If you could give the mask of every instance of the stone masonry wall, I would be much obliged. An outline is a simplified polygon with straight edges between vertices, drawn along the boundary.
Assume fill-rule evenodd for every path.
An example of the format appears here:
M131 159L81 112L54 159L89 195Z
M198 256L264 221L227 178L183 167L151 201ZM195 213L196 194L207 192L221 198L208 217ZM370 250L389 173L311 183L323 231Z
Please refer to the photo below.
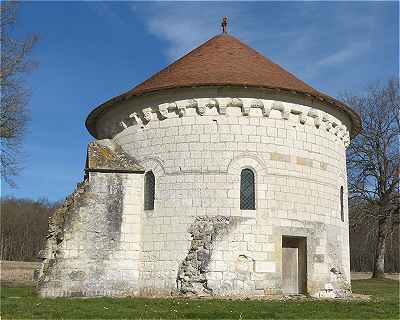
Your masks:
M143 167L154 172L156 179L156 198L154 210L144 212L142 230L141 295L164 295L187 290L178 281L182 276L181 268L193 250L191 229L199 217L234 217L237 221L234 228L230 228L223 237L213 243L213 249L205 269L194 270L193 275L207 281L206 292L222 295L243 295L281 293L282 235L307 236L307 253L308 293L316 295L349 288L349 257L345 147L348 136L347 122L328 113L323 108L315 110L305 105L258 99L257 104L250 98L202 98L169 102L166 109L149 106L142 113L133 114L131 124L112 139L126 152L137 159ZM256 210L240 210L240 170L250 168L255 172L256 188ZM345 221L341 221L339 194L341 185L345 191L344 202ZM260 106L272 106L268 113Z
M307 292L318 297L346 295L350 287L347 201L344 204L344 222L340 213L340 186L344 187L347 200L345 154L350 132L348 119L336 110L329 110L319 104L310 105L258 96L201 96L193 98L199 92L196 88L186 99L174 99L167 95L162 103L153 104L150 96L143 110L132 112L127 120L126 113L133 108L128 104L105 115L99 123L105 135L112 133L112 139L102 143L110 150L95 146L92 153L105 157L106 161L88 161L89 169L101 165L102 172L89 171L89 177L67 201L64 207L53 219L39 281L40 294L44 296L124 296L128 295L165 296L178 294L236 296L282 294L282 236L306 237L307 241ZM240 210L240 173L243 168L250 168L255 173L256 210ZM156 180L154 210L143 210L143 174L122 173L131 166L153 172ZM110 162L120 161L125 158L123 170L108 172ZM112 149L129 157L114 157ZM113 130L118 122L123 130Z
M63 208L59 209L50 221L50 231L38 282L39 292L42 296L100 296L107 295L118 296L133 295L138 293L139 289L140 233L142 207L143 175L138 174L90 172L88 179L68 198Z

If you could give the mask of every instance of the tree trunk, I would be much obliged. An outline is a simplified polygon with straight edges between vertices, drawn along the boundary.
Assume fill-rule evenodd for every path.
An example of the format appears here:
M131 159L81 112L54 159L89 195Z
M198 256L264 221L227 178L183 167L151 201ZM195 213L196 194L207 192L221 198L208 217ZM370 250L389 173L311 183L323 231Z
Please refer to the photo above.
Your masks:
M385 256L385 245L387 234L387 217L385 216L378 219L378 231L376 247L375 251L374 266L372 277L373 278L385 278L384 268Z

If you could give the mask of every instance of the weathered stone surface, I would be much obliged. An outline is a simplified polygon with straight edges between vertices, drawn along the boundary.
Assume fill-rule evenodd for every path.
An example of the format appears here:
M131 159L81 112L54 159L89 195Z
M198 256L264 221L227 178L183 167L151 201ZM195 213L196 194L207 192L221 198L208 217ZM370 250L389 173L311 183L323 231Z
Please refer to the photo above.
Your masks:
M125 259L128 249L131 255L135 254L134 245L139 242L139 238L131 235L132 230L127 230L127 222L139 224L142 207L141 198L143 187L143 174L89 172L88 176L65 201L63 206L49 219L49 230L46 247L42 254L43 262L39 272L38 287L40 295L47 296L70 296L129 295L135 293L138 289L137 281L138 275L138 261L129 261ZM141 196L139 202L135 195ZM97 149L105 152L109 149Z
M56 210L56 212L49 219L49 231L47 237L47 241L45 249L40 254L43 259L43 263L39 271L38 286L41 287L47 279L60 252L61 244L63 243L65 234L64 233L65 229L70 225L70 222L74 215L73 211L74 211L78 203L82 201L81 197L86 191L88 184L87 179L84 182L77 185L77 189L70 195L66 199L62 207Z
M338 270L334 267L331 267L329 274L329 282L325 284L324 288L319 291L312 294L313 297L318 298L351 298L351 290L350 281Z
M217 216L212 217L197 217L194 222L190 227L189 231L192 239L189 251L185 259L180 265L177 277L177 289L184 294L193 294L199 296L212 294L212 289L208 286L207 273L213 250L213 243L226 234L233 226L235 222L235 219L231 217Z
M88 146L86 169L90 171L102 170L117 171L139 172L143 172L144 168L132 157L127 155L121 148L110 140L105 139L91 142Z

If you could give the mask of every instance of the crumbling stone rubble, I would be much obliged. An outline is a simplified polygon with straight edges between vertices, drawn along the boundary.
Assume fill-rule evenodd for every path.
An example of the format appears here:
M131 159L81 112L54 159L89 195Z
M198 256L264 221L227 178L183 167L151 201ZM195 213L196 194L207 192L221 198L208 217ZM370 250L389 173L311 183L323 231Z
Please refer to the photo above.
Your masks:
M132 188L132 181L143 182L140 178L136 180L127 178L129 173L143 173L143 168L134 159L128 156L118 147L107 140L89 143L86 167L86 175L83 181L71 195L67 197L62 207L57 210L49 220L49 231L45 249L40 253L43 261L41 266L37 273L39 293L43 296L75 296L120 295L127 294L134 290L134 281L128 283L128 274L129 266L123 265L125 278L121 278L121 271L112 269L113 262L118 263L121 249L121 244L125 241L121 237L122 218L127 185ZM133 279L135 274L132 270L129 275Z
M206 217L197 217L194 223L190 226L189 231L192 238L190 249L186 257L180 266L177 277L177 290L182 294L192 294L198 296L206 296L212 294L212 290L208 285L206 276L211 258L213 249L213 245L216 239L225 235L235 225L235 221L233 217L220 216Z
M352 296L350 282L349 284L344 275L336 267L332 267L329 272L330 276L330 282L326 283L324 288L318 292L312 295L315 298L342 299L348 299Z
M46 279L60 252L61 245L64 239L65 230L70 222L72 216L73 209L78 206L78 203L82 201L82 197L87 190L89 184L87 179L78 184L76 190L67 197L61 208L57 209L53 215L49 219L49 229L48 234L46 237L47 240L45 249L40 252L39 255L43 260L42 264L37 273L38 279L38 287L40 287Z

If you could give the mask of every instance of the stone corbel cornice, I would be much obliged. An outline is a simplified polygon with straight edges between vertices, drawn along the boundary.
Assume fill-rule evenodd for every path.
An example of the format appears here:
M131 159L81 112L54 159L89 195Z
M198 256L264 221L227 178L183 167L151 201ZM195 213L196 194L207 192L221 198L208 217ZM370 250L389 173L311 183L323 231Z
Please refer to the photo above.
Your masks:
M308 117L309 116L314 119L314 124L318 129L321 125L321 118L320 111L319 111L315 109L310 109L308 113Z
M175 103L163 103L165 104L160 104L158 107L158 111L160 115L161 118L164 119L168 118L169 113L169 109L175 109L176 107Z
M147 122L150 122L152 119L152 112L153 112L152 108L146 108L142 110L144 120Z
M272 109L280 111L283 119L288 120L290 116L290 110L287 105L279 101L274 101L272 105Z
M187 106L188 106L187 101L179 101L175 102L175 103L177 107L177 112L180 117L183 117L185 115Z
M160 120L160 121L177 116L181 117L185 116L187 109L194 108L199 116L206 116L210 109L215 109L221 115L227 114L227 108L239 108L244 116L249 116L252 108L256 108L261 109L263 117L270 117L271 111L276 110L280 112L282 119L287 120L295 121L296 117L290 118L290 114L297 116L298 122L302 125L313 125L319 129L323 129L332 134L340 140L347 146L350 142L350 136L346 126L341 123L335 118L317 109L295 104L271 100L244 98L231 98L226 97L222 98L205 98L181 100L144 108L140 114L135 112L129 115L129 119L121 119L118 126L124 130L136 122L142 128L151 121Z
M136 112L134 112L128 116L130 117L128 118L134 119L138 125L142 128L144 127L143 121L141 119Z
M216 108L218 109L219 105L217 100L215 99L209 99L206 103L205 105L207 109Z
M123 121L119 121L121 122L119 123L122 128L124 129L128 128L127 124Z
M233 101L233 99L231 98L217 98L218 104L218 110L219 114L224 115L226 114L227 107L232 105Z

